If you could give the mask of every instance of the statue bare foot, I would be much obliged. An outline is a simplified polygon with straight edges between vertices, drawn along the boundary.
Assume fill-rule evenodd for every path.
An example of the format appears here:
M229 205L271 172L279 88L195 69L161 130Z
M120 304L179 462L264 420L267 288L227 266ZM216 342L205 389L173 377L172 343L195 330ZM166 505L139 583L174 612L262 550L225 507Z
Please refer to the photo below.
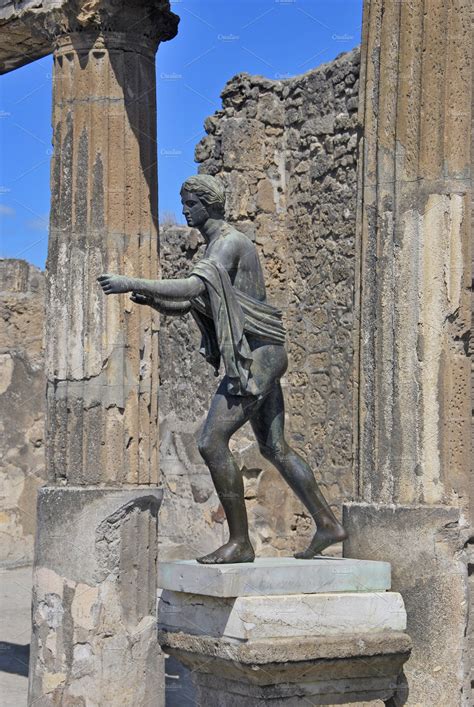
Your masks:
M244 562L253 562L255 558L255 553L250 541L237 542L233 541L230 541L216 550L200 558L197 558L197 562L205 564L241 563Z
M328 527L322 527L318 529L308 547L305 551L299 552L294 554L294 557L298 559L311 559L320 554L325 549L331 545L345 540L348 536L342 525L339 524Z

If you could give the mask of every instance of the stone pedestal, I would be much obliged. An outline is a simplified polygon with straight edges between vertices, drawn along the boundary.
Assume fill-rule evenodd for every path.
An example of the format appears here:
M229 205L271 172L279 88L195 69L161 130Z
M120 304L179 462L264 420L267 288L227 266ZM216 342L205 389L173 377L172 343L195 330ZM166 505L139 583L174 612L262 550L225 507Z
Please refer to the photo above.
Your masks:
M199 703L211 707L247 707L266 704L270 700L272 705L330 705L381 699L388 704L404 704L403 665L410 653L410 640L406 633L406 615L401 595L390 591L390 567L387 563L325 558L308 561L289 558L261 558L250 564L218 565L201 565L195 561L163 563L160 567L158 583L162 591L158 605L159 639L162 648L192 670Z
M385 506L381 504L366 504L352 503L344 506L344 525L349 533L349 538L344 544L344 555L374 560L389 558L393 574L392 587L403 594L407 612L407 630L413 642L412 655L405 671L409 686L409 705L444 705L448 707L460 707L472 704L470 680L470 665L468 641L468 573L466 549L469 528L459 509L446 506Z
M91 707L141 705L164 705L163 694L164 675L156 633L156 614L157 515L162 496L161 490L151 488L115 489L72 487L49 487L41 488L38 498L38 527L35 549L32 614L34 627L31 649L29 705L87 705Z

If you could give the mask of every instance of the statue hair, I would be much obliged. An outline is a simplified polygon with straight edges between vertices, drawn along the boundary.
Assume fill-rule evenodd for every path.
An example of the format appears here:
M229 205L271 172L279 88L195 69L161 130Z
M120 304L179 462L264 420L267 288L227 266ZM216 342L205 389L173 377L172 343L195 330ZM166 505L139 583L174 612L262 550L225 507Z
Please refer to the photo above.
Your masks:
M194 175L186 179L181 188L181 191L185 190L195 194L199 197L206 206L223 215L225 206L225 191L223 183L217 178L213 176L204 174Z

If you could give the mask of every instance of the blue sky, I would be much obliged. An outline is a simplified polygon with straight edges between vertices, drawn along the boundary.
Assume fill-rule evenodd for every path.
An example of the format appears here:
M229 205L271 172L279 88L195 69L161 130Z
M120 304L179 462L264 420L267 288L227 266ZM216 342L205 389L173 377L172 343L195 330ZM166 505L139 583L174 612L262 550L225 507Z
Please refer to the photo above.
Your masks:
M184 179L198 170L193 157L195 144L204 136L203 123L205 118L221 107L220 93L226 82L237 73L244 72L279 79L303 73L360 44L362 0L180 0L172 3L172 8L181 18L178 35L174 40L161 44L157 56L159 210L161 214L172 212L182 224L179 188ZM51 153L51 56L0 77L0 144L2 157L0 167L0 257L21 257L43 268L46 259L49 200L49 164Z

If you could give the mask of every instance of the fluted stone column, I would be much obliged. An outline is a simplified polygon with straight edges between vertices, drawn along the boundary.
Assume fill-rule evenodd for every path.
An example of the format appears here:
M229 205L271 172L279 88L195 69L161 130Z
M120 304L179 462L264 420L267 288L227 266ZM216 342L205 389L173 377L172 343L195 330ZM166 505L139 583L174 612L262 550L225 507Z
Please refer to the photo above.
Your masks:
M150 309L133 305L126 295L107 299L95 281L102 272L130 273L144 278L158 275L157 177L155 53L160 41L174 37L178 19L163 0L111 3L100 0L96 3L78 3L78 9L51 11L44 26L54 45L53 130L50 235L47 268L47 465L49 484L39 494L33 601L33 633L30 672L30 704L136 705L163 704L164 683L155 626L157 514L162 494L158 489L157 324Z
M358 470L360 496L367 501L410 503L445 503L454 495L466 506L469 498L469 478L465 472L470 454L470 363L466 353L470 324L470 277L471 53L471 3L467 0L365 0L363 58L361 73L360 117L364 127L361 160L358 231L360 251L359 421Z
M470 0L365 0L361 70L360 121L364 128L359 157L358 230L359 280L357 290L356 384L359 392L356 407L356 494L360 503L345 507L345 520L352 537L345 545L346 556L390 561L393 569L393 587L405 597L409 632L415 644L407 669L411 692L408 704L468 705L467 609L467 575L464 548L469 535L469 517L472 509L470 364L468 349L471 320L471 208L472 36Z

